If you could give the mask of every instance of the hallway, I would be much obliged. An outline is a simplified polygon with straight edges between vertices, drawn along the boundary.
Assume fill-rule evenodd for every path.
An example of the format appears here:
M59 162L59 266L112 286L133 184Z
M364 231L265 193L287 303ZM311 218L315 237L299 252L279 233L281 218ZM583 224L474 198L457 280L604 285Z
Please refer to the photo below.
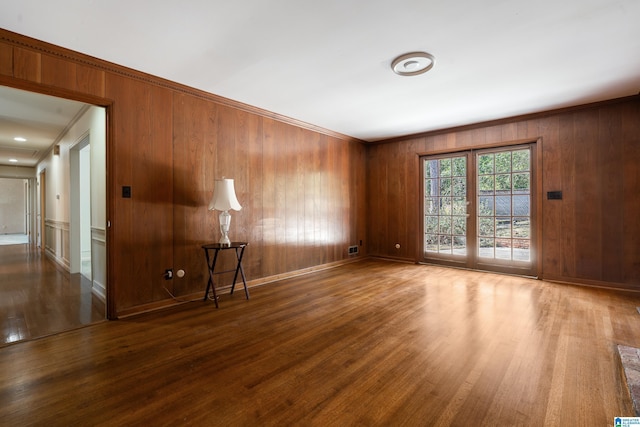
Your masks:
M71 275L46 257L38 248L28 244L0 245L0 346L23 340L29 340L84 326L93 323L99 322L105 319L105 308L103 302L91 294L91 282L79 273Z

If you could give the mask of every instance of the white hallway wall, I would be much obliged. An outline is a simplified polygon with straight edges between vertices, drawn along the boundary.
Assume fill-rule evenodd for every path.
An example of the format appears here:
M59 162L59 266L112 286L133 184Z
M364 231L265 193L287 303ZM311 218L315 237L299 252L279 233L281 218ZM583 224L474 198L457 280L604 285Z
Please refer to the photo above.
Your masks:
M36 167L37 174L46 169L46 199L45 220L47 224L46 245L48 254L68 270L70 262L69 258L70 194L70 150L88 134L90 135L90 157L91 169L90 173L91 199L91 233L93 291L104 299L106 292L106 113L104 108L91 106L59 141L60 155L54 155L52 150Z

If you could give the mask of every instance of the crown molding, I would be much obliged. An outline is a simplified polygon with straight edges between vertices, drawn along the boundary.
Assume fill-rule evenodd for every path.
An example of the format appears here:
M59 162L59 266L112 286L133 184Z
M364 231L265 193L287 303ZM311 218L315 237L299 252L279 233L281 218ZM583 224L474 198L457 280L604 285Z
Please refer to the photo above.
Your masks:
M125 77L149 84L192 96L260 116L339 139L351 142L366 143L365 141L299 120L214 94L176 82L126 67L88 55L0 28L0 41L17 47L34 51L61 59Z
M640 93L635 95L583 104L521 115L470 124L418 133L370 142L369 145L374 145L399 142L415 139L430 137L440 135L502 125L518 122L543 118L556 115L576 112L581 110L606 106L635 101L640 101Z

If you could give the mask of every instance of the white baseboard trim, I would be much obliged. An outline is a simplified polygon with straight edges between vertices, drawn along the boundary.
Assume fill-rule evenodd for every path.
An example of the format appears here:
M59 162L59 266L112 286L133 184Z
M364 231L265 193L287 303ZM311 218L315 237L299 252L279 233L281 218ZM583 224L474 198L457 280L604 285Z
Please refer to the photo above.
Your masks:
M101 283L95 280L92 283L92 294L99 298L101 301L106 303L106 287Z

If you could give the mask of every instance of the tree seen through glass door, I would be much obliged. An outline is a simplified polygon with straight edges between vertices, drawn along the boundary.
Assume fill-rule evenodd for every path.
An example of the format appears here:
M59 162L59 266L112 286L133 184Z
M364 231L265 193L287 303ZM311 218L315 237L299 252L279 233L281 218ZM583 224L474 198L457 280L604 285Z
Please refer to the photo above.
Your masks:
M459 255L467 255L467 209L467 171L466 156L459 156L436 159L425 160L424 164L425 190L424 223L424 253L433 253Z

